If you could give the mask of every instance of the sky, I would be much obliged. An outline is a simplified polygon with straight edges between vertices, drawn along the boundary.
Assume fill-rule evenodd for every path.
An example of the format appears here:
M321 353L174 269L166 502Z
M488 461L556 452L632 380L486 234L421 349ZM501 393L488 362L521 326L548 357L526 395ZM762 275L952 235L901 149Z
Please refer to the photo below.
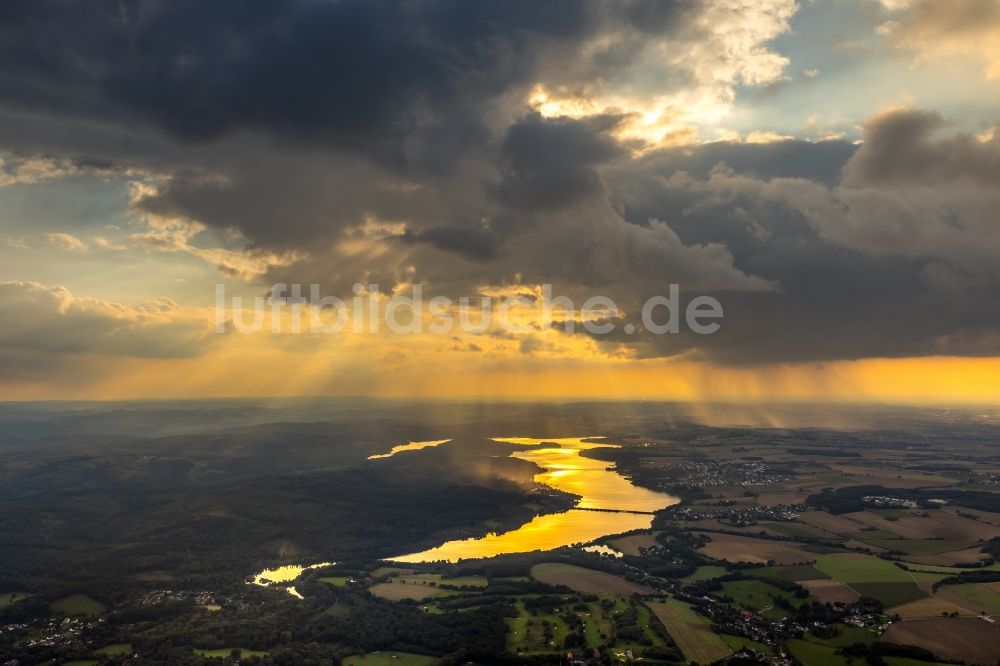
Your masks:
M11 1L0 4L0 400L350 395L426 398L663 399L701 401L824 400L995 404L1000 397L1000 65L1000 3L996 0L678 0L565 1L189 0ZM414 293L451 299L521 296L517 332L495 325L443 333L358 330L370 307ZM260 331L244 333L226 303L266 297L274 284L318 285L318 295L365 301L338 332L294 331L290 308L268 309ZM648 299L669 295L674 284L682 306L702 296L716 299L724 313L716 333L656 333L641 316ZM547 318L540 303L544 285L579 304L596 295L612 300L615 308ZM583 320L613 324L609 335L585 331ZM329 313L307 296L306 312Z

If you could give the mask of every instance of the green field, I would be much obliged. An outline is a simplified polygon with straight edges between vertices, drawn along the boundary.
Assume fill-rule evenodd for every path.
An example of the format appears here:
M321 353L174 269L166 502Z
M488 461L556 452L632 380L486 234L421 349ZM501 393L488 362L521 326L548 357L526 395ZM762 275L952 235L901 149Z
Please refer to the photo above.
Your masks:
M989 609L991 613L1000 613L1000 594L987 587L984 585L972 583L962 583L964 584L946 586L942 588L955 593L970 601Z
M486 577L473 575L469 576L464 576L448 578L444 577L439 579L439 585L462 587L486 587L488 583Z
M464 587L474 587L479 588L486 587L487 581L484 576L464 576L453 578L443 578L441 574L425 573L403 573L394 576L384 583L376 583L367 590L375 595L391 601L399 601L403 599L411 599L418 600L453 595L461 593L451 588ZM339 577L329 580L320 578L324 582L333 585L347 585L346 581L341 583Z
M855 539L871 544L876 540L883 543L887 541L895 543L899 543L901 537L894 533L880 529L864 529L852 534ZM891 546L881 546L888 548L895 548Z
M377 570L372 574L376 577L387 575L392 575L392 580L409 583L426 584L437 584L455 586L485 587L488 582L485 576L474 575L453 577L446 577L439 573L416 573L404 570L396 570L386 568Z
M95 650L94 653L99 655L114 656L129 655L133 653L133 646L129 643L119 643L115 644L110 644Z
M239 650L241 658L262 657L266 657L269 653L265 651L245 649L246 648L222 648L218 649L195 649L194 652L200 656L207 658L228 658L232 653L234 649Z
M722 637L711 630L711 620L694 612L689 605L675 599L669 599L664 602L646 602L650 609L662 623L688 661L705 664L714 662L731 654L733 650Z
M863 596L876 599L887 608L928 596L915 583L887 582L878 582L876 583L855 583L850 586Z
M789 565L787 566L774 566L759 570L760 576L771 576L791 581L827 579L831 577L811 565Z
M439 582L442 578L441 573L401 573L398 575L392 576L391 580L412 583L427 584Z
M619 596L607 597L602 601L610 601L614 604L609 610L605 611L599 602L588 603L588 611L580 614L585 623L585 634L588 646L593 647L599 646L607 642L608 638L613 635L614 616L623 612L629 608L630 602ZM652 646L664 646L664 640L651 628L652 614L648 607L640 604L636 606L637 616L637 623L643 630L645 636ZM625 642L619 639L616 646L616 652L630 648L636 650L643 649L644 645Z
M348 656L342 662L343 666L432 666L438 662L437 658L429 656L397 651L384 651Z
M888 561L869 556L848 554L821 555L816 561L816 568L833 578L850 585L857 583L871 583L892 582L905 583L913 580L908 573Z
M386 566L384 567L379 567L371 571L370 575L375 578L378 578L385 575L402 572L412 572L412 569L401 569L397 567L392 567Z
M401 579L393 579L389 582L376 584L368 589L372 594L391 601L400 601L404 599L412 599L416 601L436 597L457 595L459 592L428 584L416 582L406 582Z
M910 570L909 574L915 581L920 582L927 581L936 582L947 577L952 574L918 571Z
M533 614L527 611L523 602L519 600L514 604L518 612L518 617L508 619L509 632L507 638L508 649L512 652L522 654L560 652L569 629L563 621L554 614L544 613ZM544 634L546 625L551 626L552 634L550 639L546 640ZM610 631L610 620L606 620L601 627L605 632ZM592 628L584 633L590 638L594 632Z
M61 613L67 615L80 615L95 616L103 614L108 610L106 605L84 594L76 594L54 601L50 606L52 611Z
M886 607L894 606L927 596L916 584L918 577L888 561L873 557L858 555L836 554L822 556L817 560L816 567L836 579L851 586L861 595L876 599Z
M836 648L823 645L800 639L787 640L785 645L794 657L801 663L807 666L845 666L849 663L842 657L836 654Z
M655 646L660 646L664 645L663 639L651 628L652 617L652 613L648 607L643 605L637 605L638 617L638 623L644 630L646 637Z
M724 567L718 566L699 566L695 572L681 579L683 582L690 583L712 579L727 574L728 570Z
M771 653L771 648L767 645L745 637L722 634L721 637L728 646L734 651L738 651L744 648L748 648L758 653Z
M809 633L807 637L808 641L827 646L834 647L842 647L857 643L873 643L876 639L876 635L866 629L839 624L834 626L839 632L837 635L829 638L821 638Z
M775 597L787 599L794 603L799 600L794 599L792 594L779 589L762 581L756 580L740 580L738 581L728 581L723 584L723 594L733 598L736 605L757 610L773 605Z
M911 515L910 511L906 509L868 509L866 512L886 518L902 518Z
M792 639L785 642L786 646L799 662L807 666L840 666L850 664L864 664L863 660L856 659L853 663L836 653L839 648L857 643L871 644L877 640L876 635L868 630L844 625L834 625L839 631L838 635L828 638L821 638L809 633L802 639Z
M321 582L338 587L345 587L351 579L350 577L342 576L330 576L328 577L322 577L318 579Z
M588 646L597 646L606 643L611 629L611 620L600 607L600 604L588 604L588 612L581 614L583 618L585 625L584 635Z
M877 547L915 555L930 555L965 549L975 544L975 542L946 540L924 539L909 540L895 539L875 539L864 537L858 537L865 542Z
M633 594L648 594L655 591L641 584L629 581L619 576L601 571L569 564L559 563L540 563L532 566L530 570L531 576L535 579L550 585L567 587L577 592L629 596Z
M817 531L796 523L780 522L763 522L759 525L766 528L783 535L792 537L817 538Z
M13 592L6 592L0 593L0 609L27 598L34 596L29 593L11 591Z

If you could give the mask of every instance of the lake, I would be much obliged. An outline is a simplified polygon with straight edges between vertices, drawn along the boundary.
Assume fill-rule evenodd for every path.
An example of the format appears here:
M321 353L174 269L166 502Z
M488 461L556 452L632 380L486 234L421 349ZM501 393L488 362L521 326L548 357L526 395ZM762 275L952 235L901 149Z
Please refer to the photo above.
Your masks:
M461 559L484 558L502 554L552 549L579 543L586 543L607 535L651 527L653 516L648 513L678 503L679 499L673 496L638 487L612 470L610 463L583 457L580 452L596 448L618 446L610 443L593 441L595 437L545 439L519 437L515 438L494 438L494 441L529 446L533 448L513 452L511 456L537 464L543 470L534 476L535 481L582 497L575 508L561 513L538 516L519 528L506 532L447 542L429 550L389 558L399 562L457 561ZM618 512L596 511L592 509L612 510ZM617 513L626 511L647 513ZM545 443L553 446L536 446Z
M368 456L369 460L388 458L393 456L398 453L405 451L410 451L437 446L444 443L451 441L449 438L442 440L436 440L412 442L395 446L387 453Z
M256 585L268 587L278 587L282 588L295 597L302 598L296 589L289 584L297 579L304 571L334 565L332 561L306 565L286 565L277 567L273 569L265 569L254 576L252 583Z

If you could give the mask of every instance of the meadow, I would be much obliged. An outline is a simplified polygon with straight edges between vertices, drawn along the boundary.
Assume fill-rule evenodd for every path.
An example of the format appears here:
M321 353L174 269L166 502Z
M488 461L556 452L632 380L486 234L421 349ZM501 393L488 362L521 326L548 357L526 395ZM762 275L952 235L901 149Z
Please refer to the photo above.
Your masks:
M860 583L910 583L912 579L907 572L896 566L891 562L860 554L837 554L820 556L816 561L816 568L831 577L849 585Z
M720 635L711 631L709 619L694 612L689 605L675 599L667 599L667 601L647 602L649 608L666 628L688 661L708 664L727 656L734 651Z
M34 596L29 593L12 591L14 592L6 592L0 593L0 609Z
M94 650L94 654L109 656L109 657L129 655L133 653L133 646L129 643L118 643L114 644L110 644Z
M432 666L438 662L437 658L425 655L396 651L384 651L347 656L342 662L342 666Z
M195 648L194 653L200 656L208 658L220 658L227 659L235 653L239 653L239 658L243 659L255 657L265 657L269 654L267 651L244 649L246 648L229 648L207 649L199 649Z
M61 598L53 602L50 606L53 611L66 615L73 616L79 615L86 616L98 616L107 612L108 608L105 604L94 599L84 594L76 594L67 597Z
M564 586L577 592L586 593L595 593L616 595L649 594L656 591L649 587L629 581L619 576L578 566L558 563L542 563L531 567L531 576L537 580L550 585Z

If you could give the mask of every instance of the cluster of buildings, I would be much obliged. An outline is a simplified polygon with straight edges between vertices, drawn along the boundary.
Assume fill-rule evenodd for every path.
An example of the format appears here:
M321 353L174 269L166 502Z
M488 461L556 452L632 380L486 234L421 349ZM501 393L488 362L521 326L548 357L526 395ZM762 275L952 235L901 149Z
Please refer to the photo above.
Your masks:
M872 495L862 497L864 503L870 505L881 508L904 508L911 509L919 507L916 501L901 498L888 496L876 496Z
M787 616L780 619L770 619L764 614L775 606L758 609L738 608L708 593L688 594L692 590L677 591L677 586L672 586L674 596L694 607L696 611L711 619L713 632L744 637L768 646L773 649L773 654L764 654L751 651L744 657L774 666L789 666L795 662L782 646L782 638L801 637L808 632L820 635L830 635L832 625L838 623L866 629L880 636L888 627L885 617L878 607L862 602L826 610L828 617L808 620Z
M212 592L204 590L194 591L154 590L147 593L139 603L144 606L162 605L184 601L189 599L193 600L196 605L209 607L218 605L215 596Z
M82 633L97 626L103 620L85 620L74 617L50 617L36 622L11 624L0 627L0 632L30 632L34 634L42 634L38 637L30 639L26 644L27 647L70 647L74 644L80 642Z
M670 517L675 520L695 521L710 519L722 520L737 526L751 526L760 521L787 522L796 522L801 513L811 508L803 504L764 506L740 504L734 504L730 506L714 507L679 505L670 508Z
M730 462L713 462L695 461L671 466L671 471L680 472L680 478L688 485L700 487L723 486L741 486L746 488L771 485L790 482L794 477L785 469L757 461L736 463Z
M849 615L845 616L842 620L843 623L859 628L865 628L872 627L877 625L881 627L881 623L882 617L880 613L859 609Z

